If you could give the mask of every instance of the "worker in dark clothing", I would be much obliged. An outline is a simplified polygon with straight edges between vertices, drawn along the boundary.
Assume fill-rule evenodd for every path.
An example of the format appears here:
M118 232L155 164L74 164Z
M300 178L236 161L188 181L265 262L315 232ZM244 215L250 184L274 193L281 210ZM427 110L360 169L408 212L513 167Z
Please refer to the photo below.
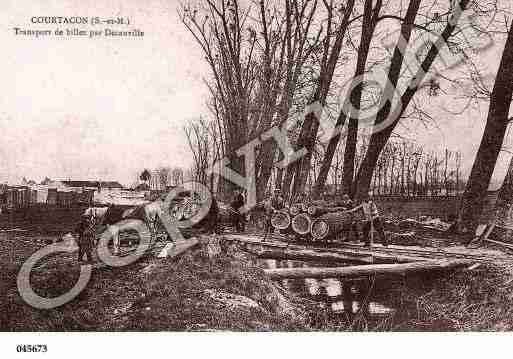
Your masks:
M342 197L341 206L349 210L353 209L354 205L352 200L350 199L349 195L345 194Z
M81 263L85 254L86 262L92 262L93 258L92 254L94 237L95 232L94 227L94 223L91 218L87 215L83 215L81 220L77 226L75 231L78 236L78 244L79 250L78 257L78 261Z
M267 200L265 204L266 220L266 232L271 232L272 228L271 219L274 212L282 209L285 207L285 203L284 199L281 195L281 191L277 187L274 191L273 195Z
M209 232L214 233L219 233L218 227L219 211L219 206L217 201L214 195L212 195L212 202L209 211L207 215L208 220L207 221L207 226L206 230Z
M234 199L230 205L233 211L232 214L232 218L236 231L243 232L244 232L245 228L245 220L244 216L241 212L241 210L244 205L245 201L244 196L241 191L237 191L236 190Z
M337 202L337 206L339 206L345 208L345 210L349 211L353 209L355 207L354 203L351 199L348 194L344 194L341 199L341 200ZM358 241L360 237L360 233L358 227L357 221L353 219L347 234L347 237L352 239Z

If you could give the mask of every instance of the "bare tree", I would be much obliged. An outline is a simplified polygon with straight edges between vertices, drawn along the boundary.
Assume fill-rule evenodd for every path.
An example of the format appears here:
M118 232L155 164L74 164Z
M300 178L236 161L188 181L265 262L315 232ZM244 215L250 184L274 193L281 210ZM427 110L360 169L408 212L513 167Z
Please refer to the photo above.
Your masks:
M206 7L196 7L189 4L183 5L180 11L181 19L202 49L211 70L212 78L206 81L212 95L211 108L215 115L220 143L215 146L222 155L229 158L231 168L244 176L244 160L236 155L236 150L251 140L257 138L265 131L273 126L282 126L287 119L292 106L298 82L303 70L303 65L317 47L318 39L311 39L311 29L317 9L318 0L287 0L275 3L262 0L246 2L235 0L206 0ZM256 165L258 196L265 190L271 174L277 147L275 141L267 140L258 152Z
M419 85L439 54L442 43L446 43L453 34L457 26L457 22L453 19L461 14L459 12L451 15L452 17L450 21L448 20L438 40L430 46L420 66L419 70L412 80L418 85L409 85L401 96L397 109L392 109L392 103L388 100L378 113L375 123L377 125L381 124L391 116L394 116L387 127L381 131L377 132L372 135L366 156L357 176L356 195L358 197L364 196L368 191L370 182L370 178L380 154L400 120L419 88ZM396 57L394 53L392 60L388 77L390 86L397 86L399 76L403 61L403 55L399 53ZM401 51L404 39L408 44L413 26L414 15L409 21L404 21L401 31L403 40L401 39L396 47L396 53ZM456 9L465 10L470 0L460 0ZM417 11L412 11L412 15L417 13ZM416 0L411 0L410 5ZM455 11L453 8L451 12Z
M484 132L461 203L458 215L458 226L460 230L466 229L471 229L476 226L482 211L483 201L490 182L497 159L502 146L509 121L509 114L513 93L513 20L510 27L493 89L491 95L488 116Z
M171 171L172 186L179 186L183 184L184 182L184 172L182 168L180 167L174 167Z
M168 167L162 166L164 167L157 168L155 171L159 184L160 188L165 189L170 185L170 179L171 169Z
M348 0L345 5L336 8L333 0L327 1L323 1L327 15L325 34L322 43L319 72L318 77L307 104L314 104L318 105L322 108L326 105L326 101L340 54L347 29L351 21L355 0ZM293 182L292 194L303 192L307 180L314 148L319 127L319 119L314 111L310 111L305 117L297 141L297 147L307 149L306 155L297 161L293 166L289 166L283 186L284 193L289 193L290 186Z

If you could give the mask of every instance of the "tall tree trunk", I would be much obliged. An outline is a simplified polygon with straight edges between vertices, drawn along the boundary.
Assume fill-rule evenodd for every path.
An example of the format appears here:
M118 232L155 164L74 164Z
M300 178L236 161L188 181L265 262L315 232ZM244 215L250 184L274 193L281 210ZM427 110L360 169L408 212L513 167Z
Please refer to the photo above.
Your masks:
M336 32L337 33L335 42L330 51L329 44L329 35L326 39L325 46L324 59L330 59L326 62L321 64L320 76L318 85L317 85L310 103L320 105L322 109L326 105L326 100L336 66L340 53L345 35L350 22L350 17L353 11L355 0L348 0L345 5L343 18ZM298 145L305 148L308 152L298 162L297 166L289 167L291 170L295 170L294 181L292 190L293 194L299 193L304 191L306 182L310 168L312 155L319 127L319 119L314 111L306 115L302 126L298 141ZM329 28L330 22L328 22L328 29L327 33L329 33Z
M378 20L379 13L382 6L382 0L378 1L373 10L372 5L373 0L365 0L361 37L358 53L357 64L355 72L355 78L361 77L364 73L371 42ZM348 128L348 135L346 141L346 147L344 153L343 176L343 193L352 193L352 186L354 174L354 162L356 150L358 127L358 115L356 112L349 121ZM335 129L338 133L330 139L314 189L316 195L321 192L325 184L333 159L334 154L338 146L341 136L340 132L346 120L347 116L346 110L343 107L338 116ZM362 85L358 84L350 94L353 108L360 108L362 92Z
M439 54L439 50L442 44L446 44L448 39L453 33L458 23L457 21L449 21L441 34L439 41L432 45L421 65L421 68L415 77L417 86L409 86L402 95L399 102L400 106L398 110L391 113L392 109L391 101L387 101L378 114L376 120L376 125L382 124L390 116L394 116L393 121L384 129L378 132L372 134L367 153L359 170L356 180L356 198L360 199L368 193L371 177L380 154L390 137L397 124L412 100L423 78ZM404 39L408 44L411 34L415 18L420 4L420 0L411 0L406 17L401 30ZM388 76L390 85L396 87L404 57L398 47L396 47ZM460 0L460 6L461 12L465 10L470 0ZM457 13L454 17L459 17L461 13Z
M508 241L511 241L512 232L513 224L513 156L510 161L508 170L502 185L500 189L495 207L495 212L498 217L497 219L499 224L507 228L504 238Z
M504 138L509 120L508 118L513 92L513 22L512 23L508 35L497 74L493 90L491 96L487 121L482 139L460 206L458 217L458 225L459 229L473 229L476 225L482 212L483 201L489 185Z

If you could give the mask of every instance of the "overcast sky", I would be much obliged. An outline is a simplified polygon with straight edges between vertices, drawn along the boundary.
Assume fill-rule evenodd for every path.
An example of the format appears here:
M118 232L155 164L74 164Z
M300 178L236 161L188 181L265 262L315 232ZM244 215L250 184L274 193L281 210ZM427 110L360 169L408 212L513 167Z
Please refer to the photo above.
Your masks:
M160 0L143 1L129 0L91 1L85 0L33 1L3 0L0 16L2 55L0 59L0 77L3 85L0 100L0 169L0 181L16 181L22 176L39 180L47 176L54 178L89 179L102 178L130 182L136 172L145 167L152 168L162 165L189 166L190 155L181 129L187 120L204 113L205 89L201 81L202 67L201 56L176 16L176 1ZM31 16L95 16L110 17L122 15L130 18L134 25L128 28L137 28L145 32L144 38L59 39L53 38L34 38L15 36L12 27L48 29L53 30L57 25L31 25ZM59 25L63 29L73 25Z
M0 98L0 182L8 181L15 184L22 176L39 181L46 176L57 179L94 179L117 180L127 185L133 182L135 174L143 168L154 168L162 165L188 167L192 160L182 128L191 119L205 113L206 89L201 79L207 70L198 48L177 17L178 0L111 0L105 1L81 0L51 0L36 2L28 0L2 0L2 10L0 14L0 42L3 46L0 61L0 75L2 90ZM38 38L15 35L13 28L50 30L72 28L74 25L34 25L30 23L31 16L72 16L129 17L133 24L127 29L138 28L146 34L143 38ZM437 128L427 131L421 127L417 140L435 149L447 147L464 151L466 168L470 167L482 133L487 110L485 106L461 116L443 116ZM502 43L487 57L492 73L496 71ZM495 178L502 178L508 155L502 157ZM110 26L119 29L124 27Z

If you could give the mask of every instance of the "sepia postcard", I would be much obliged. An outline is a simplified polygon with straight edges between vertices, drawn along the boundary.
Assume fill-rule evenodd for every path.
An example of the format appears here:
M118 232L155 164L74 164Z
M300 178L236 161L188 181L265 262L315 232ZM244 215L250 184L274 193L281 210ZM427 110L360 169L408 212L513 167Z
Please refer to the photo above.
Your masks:
M171 352L177 356L333 356L340 352L350 356L435 356L473 352L471 345L486 347L485 342L469 338L457 346L439 333L510 332L513 328L513 146L510 109L513 96L513 8L510 0L54 0L50 1L2 0L0 7L0 87L0 352L4 358L113 356L130 358Z

